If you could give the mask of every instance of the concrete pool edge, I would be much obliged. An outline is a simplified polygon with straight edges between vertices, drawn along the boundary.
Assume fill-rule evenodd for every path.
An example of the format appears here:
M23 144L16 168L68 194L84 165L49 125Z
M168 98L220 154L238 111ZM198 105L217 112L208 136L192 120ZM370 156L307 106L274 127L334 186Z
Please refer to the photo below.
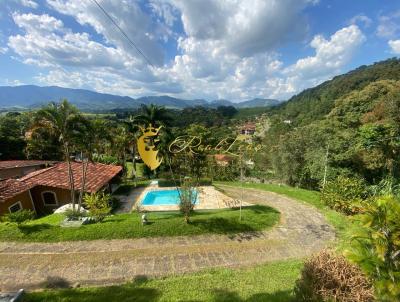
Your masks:
M195 205L195 210L202 210L223 209L235 207L239 206L240 201L227 196L221 192L215 189L214 186L198 186L199 195L198 197L199 203ZM141 205L141 202L144 198L147 193L151 191L168 190L175 190L177 187L159 187L158 184L151 184L145 188L137 198L133 204L131 211L135 211L139 206L140 211L146 211L150 212L155 211L159 212L166 211L178 211L180 206L176 205ZM243 201L242 206L251 206L252 204L244 202Z

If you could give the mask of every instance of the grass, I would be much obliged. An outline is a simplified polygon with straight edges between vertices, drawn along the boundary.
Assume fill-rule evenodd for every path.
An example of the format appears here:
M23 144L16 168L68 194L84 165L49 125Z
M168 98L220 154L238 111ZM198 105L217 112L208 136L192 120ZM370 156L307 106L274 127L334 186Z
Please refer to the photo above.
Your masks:
M115 286L91 288L57 290L29 293L24 300L29 302L40 301L78 301L83 302L134 301L139 302L144 301L148 302L157 301L227 301L231 302L248 301L286 302L293 301L292 289L302 267L302 260L291 260L262 265L252 268L234 270L230 269L218 269L174 277L159 279L153 279L139 278L132 282L119 286Z
M29 293L24 301L82 301L86 302L103 301L211 301L219 302L226 301L238 302L243 301L294 302L293 289L303 264L303 260L289 260L260 265L256 267L243 269L217 269L179 276L160 279L152 279L140 278L124 285L107 287L72 289L68 289ZM344 232L350 225L349 220L343 215L328 208L320 201L318 192L284 186L269 184L245 184L244 187L269 191L281 194L311 205L319 209L337 230L340 242L344 242ZM224 184L240 186L240 183L229 182Z
M140 215L138 213L120 214L107 217L103 222L86 225L76 228L64 228L59 226L60 222L64 219L64 214L54 214L28 222L18 227L15 223L0 223L0 241L54 242L65 241L106 239L140 238L145 237L173 236L194 235L211 233L216 234L230 234L248 231L260 231L271 227L277 223L280 215L275 209L269 207L256 205L242 209L243 221L239 222L239 209L197 211L193 213L190 224L185 224L182 214L178 212L152 212L148 214L149 224L142 227Z
M311 205L320 210L330 224L335 227L339 241L336 246L340 249L344 249L348 238L348 231L353 225L348 217L326 206L320 199L320 192L292 187L285 185L251 183L244 183L243 188L250 188L268 191L280 194ZM214 182L215 185L222 184L238 187L243 185L239 182Z

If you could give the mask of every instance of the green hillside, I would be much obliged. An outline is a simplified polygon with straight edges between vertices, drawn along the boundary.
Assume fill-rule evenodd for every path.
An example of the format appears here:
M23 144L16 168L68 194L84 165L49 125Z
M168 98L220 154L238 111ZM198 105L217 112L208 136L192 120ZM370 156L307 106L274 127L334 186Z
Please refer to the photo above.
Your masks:
M371 83L380 80L400 80L400 59L393 58L367 66L362 66L345 74L338 76L313 88L307 89L297 95L294 96L285 103L275 108L272 112L280 114L285 119L290 119L296 125L301 125L308 124L316 120L321 119L334 108L335 100L353 91L362 89Z
M272 168L276 177L289 184L315 188L320 186L324 178L333 179L340 175L362 178L372 184L379 184L384 182L393 184L399 183L400 177L399 169L400 165L400 114L400 60L388 60L368 67L364 67L309 90L292 99L289 104L275 112L270 130L264 141L267 150L265 155L269 158L270 169ZM293 119L291 124L284 123L284 119ZM380 79L385 77L394 79Z

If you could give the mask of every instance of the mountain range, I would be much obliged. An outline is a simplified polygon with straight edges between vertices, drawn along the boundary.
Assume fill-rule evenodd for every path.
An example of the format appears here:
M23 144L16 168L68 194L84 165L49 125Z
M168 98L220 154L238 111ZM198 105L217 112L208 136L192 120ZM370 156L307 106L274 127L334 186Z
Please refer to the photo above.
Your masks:
M83 89L74 89L55 86L49 86L43 87L32 85L21 85L19 86L0 86L0 108L7 109L13 108L20 109L32 109L40 107L52 101L59 101L62 99L66 99L82 110L89 111L96 110L127 109L139 108L141 104L154 104L171 108L182 108L196 106L216 107L221 106L233 106L237 108L260 107L269 107L279 105L280 101L272 99L262 99L258 98L238 103L235 103L228 100L220 100L208 101L201 99L190 100L171 97L169 96L148 96L137 98L130 98L132 97L100 93Z

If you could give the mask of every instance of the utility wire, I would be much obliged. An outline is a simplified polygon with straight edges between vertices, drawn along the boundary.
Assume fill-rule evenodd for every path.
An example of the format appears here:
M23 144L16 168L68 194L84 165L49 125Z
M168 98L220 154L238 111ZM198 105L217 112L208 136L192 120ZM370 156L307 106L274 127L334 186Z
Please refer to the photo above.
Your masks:
M155 66L151 63L151 62L146 56L140 49L129 37L125 32L114 20L107 12L99 3L97 0L92 0L100 9L106 16L119 30L122 34L130 43L136 50L146 61L147 63L153 67Z

